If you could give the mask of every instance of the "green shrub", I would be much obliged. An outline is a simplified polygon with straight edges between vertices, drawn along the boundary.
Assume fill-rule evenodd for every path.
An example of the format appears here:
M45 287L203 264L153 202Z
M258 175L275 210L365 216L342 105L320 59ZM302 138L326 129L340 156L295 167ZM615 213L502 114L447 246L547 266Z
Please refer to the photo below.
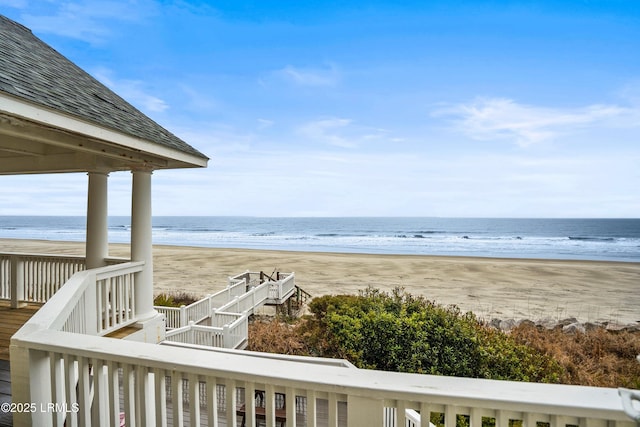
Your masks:
M346 358L358 367L391 371L526 381L557 382L563 372L560 366L547 356L526 346L518 344L506 334L481 325L472 313L462 313L456 306L444 307L420 297L415 297L398 288L390 294L369 287L358 295L326 296L312 299L309 307L312 315L303 329L307 347L317 356Z

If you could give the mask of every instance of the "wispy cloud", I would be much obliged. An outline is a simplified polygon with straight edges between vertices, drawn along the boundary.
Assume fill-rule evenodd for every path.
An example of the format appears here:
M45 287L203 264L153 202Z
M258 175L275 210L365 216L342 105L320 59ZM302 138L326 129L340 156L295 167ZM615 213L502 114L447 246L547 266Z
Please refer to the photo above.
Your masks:
M338 84L341 78L341 73L335 65L331 64L329 66L321 68L300 68L289 65L279 70L274 74L287 81L302 86L334 86Z
M187 108L193 111L204 112L213 112L218 111L221 107L221 103L209 94L204 92L200 89L189 84L183 82L178 84L178 86L182 91L186 98L186 108Z
M618 93L621 98L627 100L630 104L640 108L640 78L630 82L623 87Z
M27 0L0 0L0 6L6 6L19 9L23 9L27 7L28 4Z
M450 117L457 128L473 139L482 140L493 140L500 139L513 141L523 147L549 140L590 127L633 127L640 126L640 109L615 105L597 104L579 108L551 108L517 103L513 100L504 98L481 98L469 103L456 105L439 109L432 114L438 117Z
M94 44L100 44L110 37L114 31L116 22L134 22L147 18L156 8L156 4L148 0L132 0L128 1L112 0L84 0L82 1L51 2L46 3L46 8L42 7L34 12L30 9L24 9L30 11L22 16L22 22L36 32L48 33L81 40ZM15 7L19 7L20 3L14 1Z
M329 118L308 122L299 128L299 133L307 138L340 147L348 148L352 148L356 145L354 141L350 141L347 137L343 136L343 132L352 122L352 120L340 118Z
M169 105L163 100L147 92L142 81L122 79L122 80L115 79L111 70L104 68L99 68L93 73L96 78L122 97L145 112L162 112L168 109Z
M259 118L258 120L257 118L258 124L258 129L262 130L265 129L269 128L273 126L275 122L271 120Z
M397 143L404 140L402 138L392 137L389 131L384 129L358 125L351 119L332 117L334 118L326 118L310 121L298 127L297 133L305 138L318 142L338 147L347 148L355 148L367 143L378 142L388 142Z

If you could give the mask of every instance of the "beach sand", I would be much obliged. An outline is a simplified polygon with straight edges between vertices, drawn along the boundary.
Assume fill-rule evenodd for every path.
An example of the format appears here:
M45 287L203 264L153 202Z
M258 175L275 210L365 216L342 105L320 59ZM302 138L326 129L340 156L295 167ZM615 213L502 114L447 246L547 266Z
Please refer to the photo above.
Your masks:
M486 320L494 318L506 319L557 320L574 317L583 322L614 322L628 324L640 321L640 263L455 257L443 256L347 254L169 246L154 246L154 266L155 292L188 292L200 297L224 289L228 277L246 271L295 272L297 284L313 296L348 293L355 294L369 286L389 291L396 287L402 287L408 292L447 305L453 304ZM17 252L71 254L84 255L84 243L0 239L0 252ZM129 245L111 244L110 256L129 257Z

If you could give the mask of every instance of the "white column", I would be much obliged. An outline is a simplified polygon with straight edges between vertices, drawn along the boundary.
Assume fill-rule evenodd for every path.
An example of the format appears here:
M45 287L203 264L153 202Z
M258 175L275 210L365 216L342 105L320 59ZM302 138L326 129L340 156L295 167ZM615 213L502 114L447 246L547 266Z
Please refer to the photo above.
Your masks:
M135 298L136 312L139 320L145 320L157 314L153 307L153 269L152 234L151 169L137 169L132 171L133 175L132 192L131 244L131 261L145 261L144 269L137 274L135 281Z
M86 233L86 265L88 269L101 267L105 265L105 259L108 255L108 184L108 173L102 172L88 172L88 178L87 216Z

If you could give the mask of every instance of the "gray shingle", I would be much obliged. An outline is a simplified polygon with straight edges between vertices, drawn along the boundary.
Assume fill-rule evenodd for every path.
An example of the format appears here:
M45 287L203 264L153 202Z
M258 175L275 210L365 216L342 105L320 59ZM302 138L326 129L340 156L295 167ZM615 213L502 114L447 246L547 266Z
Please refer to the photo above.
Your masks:
M29 29L5 17L0 14L0 91L19 97L37 104L58 110L107 128L206 159L206 156L159 125L34 35Z

